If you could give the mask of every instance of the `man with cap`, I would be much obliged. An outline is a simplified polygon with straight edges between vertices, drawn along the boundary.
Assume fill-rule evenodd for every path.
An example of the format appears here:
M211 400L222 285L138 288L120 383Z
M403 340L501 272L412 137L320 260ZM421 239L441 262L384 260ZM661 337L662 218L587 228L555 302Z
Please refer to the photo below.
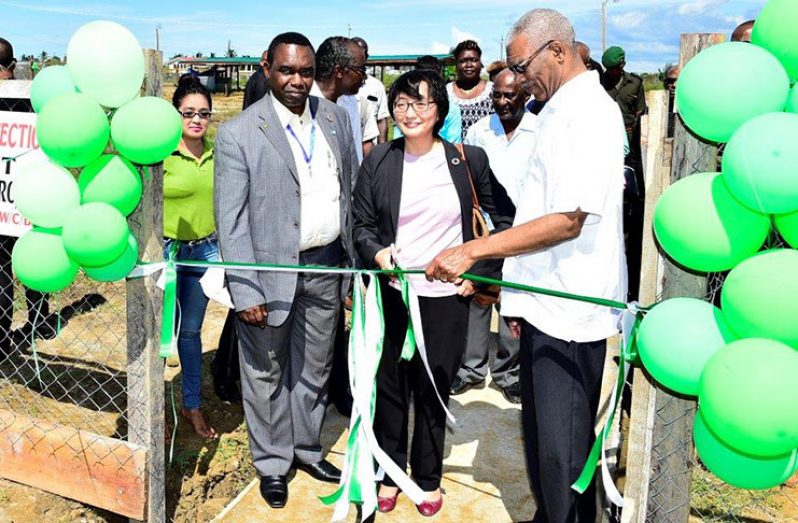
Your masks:
M624 196L624 230L626 238L626 249L629 279L628 283L629 299L636 299L639 291L639 278L641 259L643 222L644 184L642 164L640 120L647 109L642 77L625 71L625 52L621 47L613 46L607 49L602 56L602 62L606 70L602 78L602 83L609 96L616 101L621 111L629 145L629 151L625 159L627 181Z

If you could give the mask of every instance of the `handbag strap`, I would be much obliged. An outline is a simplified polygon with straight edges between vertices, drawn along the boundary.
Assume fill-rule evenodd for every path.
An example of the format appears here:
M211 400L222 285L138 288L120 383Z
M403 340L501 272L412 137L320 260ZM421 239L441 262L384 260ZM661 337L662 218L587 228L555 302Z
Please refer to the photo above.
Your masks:
M459 143L453 144L460 154L461 158L465 165L468 179L471 191L472 199L472 204L475 209L480 209L480 205L474 183L469 163L464 150L463 144Z

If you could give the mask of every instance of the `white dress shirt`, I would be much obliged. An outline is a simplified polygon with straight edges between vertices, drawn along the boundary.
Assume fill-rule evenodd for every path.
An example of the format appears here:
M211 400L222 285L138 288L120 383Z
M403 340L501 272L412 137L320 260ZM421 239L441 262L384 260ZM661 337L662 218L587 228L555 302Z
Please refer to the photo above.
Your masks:
M500 184L504 187L514 204L518 206L518 199L530 170L532 154L537 136L537 116L529 112L525 111L520 123L509 140L498 115L494 113L478 121L469 128L464 143L482 148L487 154L492 172Z
M329 244L340 236L340 185L337 161L331 148L310 110L307 101L302 115L294 114L274 97L270 97L291 148L299 177L301 194L300 231L300 251ZM309 164L305 158L306 154L311 157ZM315 136L311 147L311 134ZM293 133L289 132L289 124Z
M620 109L601 87L596 71L587 71L568 81L553 95L538 116L539 133L532 157L531 170L519 199L514 225L518 225L549 214L581 210L589 214L578 237L544 250L507 259L504 265L504 276L507 280L566 292L621 301L626 301L627 284L622 222L623 164L623 130ZM521 317L545 333L565 341L587 342L601 340L617 333L618 311L605 307L566 299L519 292L506 288L502 294L501 315Z

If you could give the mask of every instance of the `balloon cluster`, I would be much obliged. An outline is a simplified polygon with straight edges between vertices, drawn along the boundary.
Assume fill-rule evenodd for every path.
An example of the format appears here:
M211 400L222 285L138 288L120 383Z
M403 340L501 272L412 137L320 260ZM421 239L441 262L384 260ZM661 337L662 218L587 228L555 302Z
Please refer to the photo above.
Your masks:
M16 275L27 287L43 292L56 292L73 283L80 267L90 277L100 281L114 281L125 277L134 267L138 257L138 245L124 218L135 210L142 196L142 180L134 164L147 165L163 161L178 145L182 128L180 116L167 101L156 97L139 97L145 70L143 51L134 35L122 25L108 21L94 21L79 28L70 40L67 50L67 66L48 66L37 75L31 86L31 103L37 114L37 135L39 144L49 160L28 164L20 171L13 186L16 208L35 226L15 244L12 255L12 265ZM66 168L81 169L78 179Z
M699 173L674 183L662 196L654 211L654 233L664 252L677 263L696 272L730 271L721 290L721 309L696 298L674 298L658 304L644 317L637 335L641 362L657 381L676 392L698 398L699 408L693 429L697 452L707 467L725 482L742 488L761 489L776 486L794 474L798 463L798 251L788 248L761 250L774 227L791 247L798 248L798 86L792 85L798 77L798 41L792 36L798 23L798 3L794 0L769 0L754 24L752 43L721 43L701 52L682 69L675 96L682 120L691 131L707 141L725 143L721 173Z

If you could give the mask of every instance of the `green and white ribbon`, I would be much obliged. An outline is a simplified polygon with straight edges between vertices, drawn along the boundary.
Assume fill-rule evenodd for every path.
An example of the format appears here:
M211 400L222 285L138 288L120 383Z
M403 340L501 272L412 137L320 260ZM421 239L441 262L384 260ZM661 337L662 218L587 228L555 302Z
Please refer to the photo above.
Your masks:
M386 473L416 505L424 501L424 493L390 457L380 448L373 430L374 411L376 398L376 376L382 351L384 332L384 318L378 274L392 275L400 282L402 298L408 309L408 327L401 354L401 360L409 361L417 350L440 403L450 421L456 421L437 390L427 358L417 295L406 276L410 274L423 274L424 270L370 270L317 266L195 261L177 261L174 246L165 262L139 264L127 278L135 278L161 273L158 284L164 291L160 356L165 358L175 354L176 340L175 322L177 266L277 272L293 272L327 274L354 274L352 329L350 333L349 354L350 385L353 397L353 406L341 483L335 493L320 499L326 504L335 505L333 521L347 518L350 503L362 504L364 520L373 514L377 506L376 484ZM636 358L636 331L646 307L603 298L580 295L504 281L465 273L460 277L477 283L492 284L527 292L600 305L622 311L622 342L618 375L611 399L607 421L594 443L582 472L571 488L582 494L592 482L599 460L606 452L605 446L631 364ZM605 460L601 464L604 487L610 502L623 507L623 498L615 486ZM367 287L363 277L370 278Z

